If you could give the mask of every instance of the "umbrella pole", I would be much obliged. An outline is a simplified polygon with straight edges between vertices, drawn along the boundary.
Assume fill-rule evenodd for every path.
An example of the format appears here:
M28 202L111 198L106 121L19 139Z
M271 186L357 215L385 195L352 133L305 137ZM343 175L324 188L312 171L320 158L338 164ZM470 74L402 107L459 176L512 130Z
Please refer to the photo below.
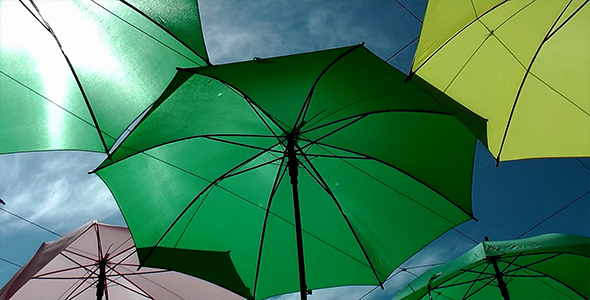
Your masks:
M106 259L102 259L98 261L99 267L99 271L97 285L97 290L96 292L97 300L102 300L102 299L106 285Z
M495 271L495 277L498 283L498 286L504 299L505 300L510 300L509 294L507 289L507 285L503 279L501 272L497 263L497 257L490 257L489 259L491 262Z
M300 209L298 190L298 162L295 150L295 138L293 134L289 134L287 137L287 157L288 159L287 164L289 172L290 180L292 187L296 233L299 275L300 295L302 300L307 300L307 289L305 271L303 247L302 233Z

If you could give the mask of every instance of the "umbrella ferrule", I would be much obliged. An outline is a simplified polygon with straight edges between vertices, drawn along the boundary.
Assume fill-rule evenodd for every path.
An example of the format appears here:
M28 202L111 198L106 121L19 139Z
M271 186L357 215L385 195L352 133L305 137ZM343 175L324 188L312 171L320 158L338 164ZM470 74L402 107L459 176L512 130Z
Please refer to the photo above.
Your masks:
M297 184L298 170L298 161L295 148L296 140L295 134L291 133L286 136L287 140L286 152L287 156L287 165L289 170L289 174L292 184Z

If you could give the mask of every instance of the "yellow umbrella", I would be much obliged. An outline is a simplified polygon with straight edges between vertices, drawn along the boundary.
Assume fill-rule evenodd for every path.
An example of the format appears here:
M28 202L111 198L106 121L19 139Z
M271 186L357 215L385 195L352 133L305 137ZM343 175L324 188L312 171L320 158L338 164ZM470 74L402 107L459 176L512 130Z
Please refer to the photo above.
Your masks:
M590 8L587 0L519 0L439 1L431 0L427 7L424 23L411 72L443 91L463 105L488 120L487 133L478 135L498 161L547 157L590 157ZM470 128L469 121L462 120Z

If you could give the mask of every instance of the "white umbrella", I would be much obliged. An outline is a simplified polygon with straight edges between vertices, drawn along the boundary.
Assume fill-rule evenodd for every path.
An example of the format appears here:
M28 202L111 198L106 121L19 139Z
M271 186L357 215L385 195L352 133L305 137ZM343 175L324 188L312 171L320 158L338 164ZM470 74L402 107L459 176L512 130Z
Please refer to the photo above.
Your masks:
M16 273L0 291L0 299L103 299L145 299L244 299L241 297L220 287L200 279L169 270L144 267L138 270L139 265L135 246L128 228L103 224L93 221L52 242L43 243L31 260Z

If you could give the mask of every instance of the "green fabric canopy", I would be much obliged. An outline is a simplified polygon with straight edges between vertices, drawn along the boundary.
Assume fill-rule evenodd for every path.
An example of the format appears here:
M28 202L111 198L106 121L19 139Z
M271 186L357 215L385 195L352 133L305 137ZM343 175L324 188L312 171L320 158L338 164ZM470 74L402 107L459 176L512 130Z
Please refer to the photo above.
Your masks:
M471 217L471 181L476 138L442 104L455 105L452 99L423 82L403 83L406 76L363 47L358 46L202 68L181 69L163 94L120 146L96 171L113 193L134 237L140 257L146 265L173 268L199 259L199 250L228 251L243 282L214 282L248 298L259 299L290 292L353 284L382 284L393 269L441 234ZM185 267L180 271L192 274L206 271ZM465 117L478 118L465 109Z
M459 257L424 273L400 291L394 300L456 299L485 300L503 299L520 300L536 299L541 300L590 299L590 238L564 234L546 234L539 236L517 240L483 242ZM499 286L502 285L506 288L504 296ZM503 284L497 279L500 273Z
M174 75L176 66L190 67L207 65L207 57L200 28L196 1L184 0L129 0L125 1L101 0L20 1L0 0L0 142L0 153L48 150L86 150L106 153L129 125L156 100Z
M587 0L517 0L455 1L431 0L428 4L421 34L412 68L412 76L419 76L474 112L489 120L486 135L478 135L498 161L503 161L528 158L557 157L590 157L590 65L590 7ZM472 126L468 120L463 120L467 126Z

